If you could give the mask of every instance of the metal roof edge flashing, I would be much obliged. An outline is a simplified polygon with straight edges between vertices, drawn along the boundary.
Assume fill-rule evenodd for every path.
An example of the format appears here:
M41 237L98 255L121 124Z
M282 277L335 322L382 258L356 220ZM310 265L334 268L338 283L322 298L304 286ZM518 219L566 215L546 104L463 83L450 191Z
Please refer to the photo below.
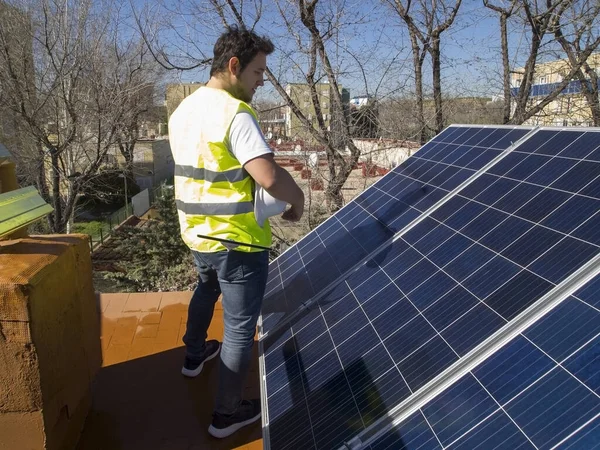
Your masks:
M262 413L261 418L263 441L263 446L264 450L270 450L270 434L268 418L269 417L268 408L266 378L266 372L264 356L263 342L259 340L258 342L259 354L259 383L261 395L261 409Z

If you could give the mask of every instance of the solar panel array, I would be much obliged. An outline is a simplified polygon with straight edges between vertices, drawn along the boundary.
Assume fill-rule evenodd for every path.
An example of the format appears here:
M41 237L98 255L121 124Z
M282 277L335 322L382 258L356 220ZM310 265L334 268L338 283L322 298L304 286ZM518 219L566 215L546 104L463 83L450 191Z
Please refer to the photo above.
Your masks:
M545 447L599 437L593 432L598 411L595 375L590 375L598 329L598 279L575 292L587 279L581 275L599 271L600 237L600 134L597 130L573 130L452 126L273 262L263 312L260 341L265 442L269 448L337 448L347 442L349 448L419 448L472 447L485 442L484 448ZM549 301L562 302L547 315L535 309ZM588 376L588 382L566 367L569 363ZM482 350L499 347L482 360Z
M396 449L400 448L499 449L572 448L591 449L600 445L600 325L600 277L597 277L581 289L474 370L466 374L442 394L371 444L371 450Z

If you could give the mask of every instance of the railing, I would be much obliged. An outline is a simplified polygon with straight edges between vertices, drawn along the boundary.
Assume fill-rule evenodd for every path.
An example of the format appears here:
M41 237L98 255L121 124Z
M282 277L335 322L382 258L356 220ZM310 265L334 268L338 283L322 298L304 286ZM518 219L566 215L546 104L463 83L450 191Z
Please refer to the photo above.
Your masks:
M533 97L546 96L553 92L554 90L558 88L561 83L556 81L555 83L537 84L533 84L531 88L530 96ZM580 80L574 80L569 82L567 86L558 95L578 94L582 92L582 88ZM511 96L516 97L519 93L519 87L512 87L511 90ZM591 89L591 83L588 79L586 82Z
M92 251L100 245L103 245L106 239L110 237L115 229L132 215L132 209L130 203L116 211L99 223L98 227L94 229L86 231L89 237L90 249Z
M121 208L100 222L100 224L96 229L91 232L87 232L90 244L90 249L92 252L99 246L104 244L104 243L123 222L133 215L132 205L129 201L127 205ZM150 197L150 206L153 206L157 198L160 198L163 194L163 189L167 188L162 183L161 185L154 187L149 191Z

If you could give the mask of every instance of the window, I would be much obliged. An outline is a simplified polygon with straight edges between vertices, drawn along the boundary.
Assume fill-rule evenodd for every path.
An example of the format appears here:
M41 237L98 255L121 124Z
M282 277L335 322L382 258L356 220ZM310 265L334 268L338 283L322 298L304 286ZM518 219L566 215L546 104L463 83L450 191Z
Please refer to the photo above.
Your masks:
M547 84L548 82L548 78L547 76L543 76L539 78L539 82L537 83L542 84Z
M566 119L564 119L562 125L566 127L567 125L568 127L568 120Z

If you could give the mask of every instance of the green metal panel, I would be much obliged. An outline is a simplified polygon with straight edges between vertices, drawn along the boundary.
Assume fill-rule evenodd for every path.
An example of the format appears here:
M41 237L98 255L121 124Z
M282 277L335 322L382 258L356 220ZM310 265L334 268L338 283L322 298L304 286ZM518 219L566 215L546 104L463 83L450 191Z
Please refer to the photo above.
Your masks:
M28 187L0 194L0 238L24 227L52 212L53 208L45 203L34 186Z

